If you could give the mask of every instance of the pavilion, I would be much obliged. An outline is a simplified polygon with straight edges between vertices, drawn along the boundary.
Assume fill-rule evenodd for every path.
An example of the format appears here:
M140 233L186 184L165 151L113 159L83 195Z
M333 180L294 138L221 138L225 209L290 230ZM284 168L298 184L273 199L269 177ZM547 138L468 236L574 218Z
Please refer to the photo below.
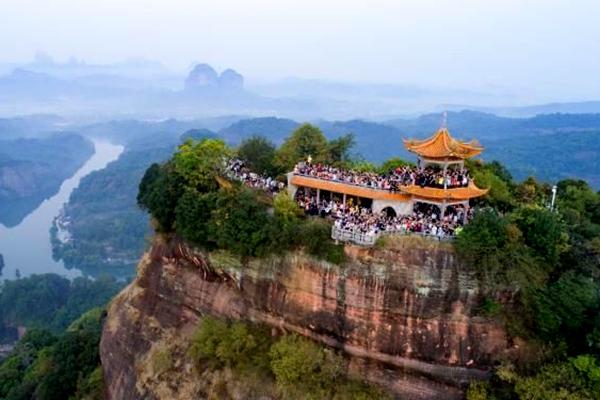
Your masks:
M478 155L483 151L483 147L476 141L464 142L459 141L451 136L444 123L440 129L431 137L423 140L404 140L404 144L407 150L418 155L418 168L423 169L429 165L436 165L442 168L444 179L450 168L457 167L464 171L465 160ZM468 209L470 199L485 195L489 189L479 189L471 179L466 187L460 187L448 188L445 178L443 188L423 187L416 185L402 186L402 192L412 195L413 203L417 202L433 204L439 207L443 216L448 206L461 205Z
M411 215L416 203L432 204L440 208L440 215L444 216L448 206L462 205L468 211L470 199L485 195L489 189L479 189L471 179L466 187L447 187L446 180L446 174L454 168L464 169L465 160L478 155L483 151L483 147L475 141L467 142L461 142L451 136L444 123L432 137L422 140L404 140L404 144L407 150L417 155L418 159L418 167L422 170L429 165L436 165L443 171L444 183L443 187L432 187L415 185L400 186L399 190L394 192L383 189L379 189L333 180L327 180L316 177L298 174L291 172L287 175L289 193L293 198L300 187L311 191L316 195L317 201L324 199L336 198L346 203L348 198L352 198L364 206L370 207L376 213L385 212L392 215Z

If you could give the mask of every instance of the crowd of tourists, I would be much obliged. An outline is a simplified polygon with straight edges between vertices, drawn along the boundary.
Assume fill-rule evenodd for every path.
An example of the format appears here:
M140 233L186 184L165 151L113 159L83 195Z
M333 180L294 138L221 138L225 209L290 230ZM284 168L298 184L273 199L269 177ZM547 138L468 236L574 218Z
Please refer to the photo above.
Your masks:
M445 175L443 169L428 166L424 168L409 166L403 166L395 169L386 174L379 174L372 172L363 172L338 168L322 164L314 164L307 162L303 162L296 165L294 169L295 174L303 175L317 178L362 186L374 189L387 190L395 192L399 190L400 186L417 185L422 187L447 188L451 188L464 187L468 186L470 179L468 170L464 169L460 169L448 168Z
M465 217L465 208L461 206L448 206L444 216L440 215L440 211L436 206L420 203L416 204L411 215L392 216L385 213L375 213L368 207L363 207L351 200L344 203L339 200L317 200L315 196L311 195L300 188L296 195L296 201L307 215L331 218L338 229L352 233L370 235L376 237L383 233L414 233L442 238L452 237L462 229L463 222L471 217L470 211Z
M376 237L383 233L413 233L443 238L452 237L461 230L464 221L470 219L470 213L461 206L448 206L443 217L436 206L417 203L411 215L396 216L385 213L374 213L370 207L365 207L351 199L345 203L339 199L317 199L312 191L299 188L295 197L299 206L307 215L333 219L336 228L345 232ZM422 170L407 166L399 167L387 176L379 175L374 173L345 170L319 164L300 163L295 168L293 173L385 190L396 190L402 185L414 184L424 186L443 187L445 182L439 180L441 172L426 168ZM240 181L248 187L264 190L273 195L284 189L286 184L275 179L252 172L242 160L233 158L226 163L226 173L229 178ZM468 184L468 172L452 171L446 175L447 187L454 187Z
M273 194L277 193L285 188L285 184L270 177L261 175L251 171L248 167L245 162L239 159L233 158L226 163L226 173L229 178L240 181L250 188L261 189Z

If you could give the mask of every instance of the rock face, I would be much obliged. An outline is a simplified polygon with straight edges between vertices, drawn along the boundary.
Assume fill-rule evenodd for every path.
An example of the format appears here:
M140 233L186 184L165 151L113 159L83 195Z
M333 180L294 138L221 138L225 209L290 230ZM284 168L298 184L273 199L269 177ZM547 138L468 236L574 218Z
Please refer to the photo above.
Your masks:
M181 374L168 384L148 372L148 360L157 343L186 342L203 314L263 322L280 331L295 332L344 351L351 359L351 371L369 380L383 385L402 399L462 398L465 385L471 380L487 378L489 367L500 357L510 356L514 350L501 324L473 315L479 289L466 268L458 263L451 246L417 238L396 238L382 249L346 249L351 258L345 266L337 266L296 253L251 262L243 268L227 265L216 256L194 252L176 239L157 238L139 264L137 277L111 304L101 343L101 355L109 399L187 398L197 389L198 379L190 375L189 366L181 365Z

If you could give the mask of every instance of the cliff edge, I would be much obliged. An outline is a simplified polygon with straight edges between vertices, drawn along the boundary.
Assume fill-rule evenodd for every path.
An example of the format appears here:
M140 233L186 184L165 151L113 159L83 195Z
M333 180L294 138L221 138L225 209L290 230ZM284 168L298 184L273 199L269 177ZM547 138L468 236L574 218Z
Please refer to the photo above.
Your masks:
M261 259L253 259L243 266L234 258L222 253L207 254L191 248L177 238L157 236L139 264L137 278L111 303L101 342L101 354L108 399L176 399L205 398L202 382L185 356L186 346L202 314L266 323L276 332L294 332L343 351L349 357L351 372L384 387L400 399L462 398L465 385L473 379L485 379L491 366L501 357L510 356L515 347L500 323L474 314L480 296L477 281L457 259L451 245L414 237L389 238L385 246L370 249L346 248L349 260L344 266L333 265L298 252ZM151 361L158 347L168 345L173 356L173 369L178 373L162 374Z

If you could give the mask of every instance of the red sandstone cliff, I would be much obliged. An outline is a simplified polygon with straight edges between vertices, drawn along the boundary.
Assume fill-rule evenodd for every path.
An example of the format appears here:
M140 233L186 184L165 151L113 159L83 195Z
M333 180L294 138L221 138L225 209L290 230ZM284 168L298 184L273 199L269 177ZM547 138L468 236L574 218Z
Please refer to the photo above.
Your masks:
M345 351L351 358L351 370L369 380L383 385L403 399L462 398L462 389L470 380L485 378L489 368L498 357L510 351L510 342L502 327L495 322L472 315L479 289L476 281L457 261L450 245L407 237L396 239L384 248L355 251L346 266L336 266L296 253L285 256L252 261L242 269L226 256L195 253L177 240L158 238L140 262L137 277L111 304L101 343L101 355L109 399L196 399L202 383L192 375L191 366L180 360L174 362L178 375L158 377L149 361L158 346L170 346L173 354L184 354L184 346L203 314L263 322L283 331L296 332Z

